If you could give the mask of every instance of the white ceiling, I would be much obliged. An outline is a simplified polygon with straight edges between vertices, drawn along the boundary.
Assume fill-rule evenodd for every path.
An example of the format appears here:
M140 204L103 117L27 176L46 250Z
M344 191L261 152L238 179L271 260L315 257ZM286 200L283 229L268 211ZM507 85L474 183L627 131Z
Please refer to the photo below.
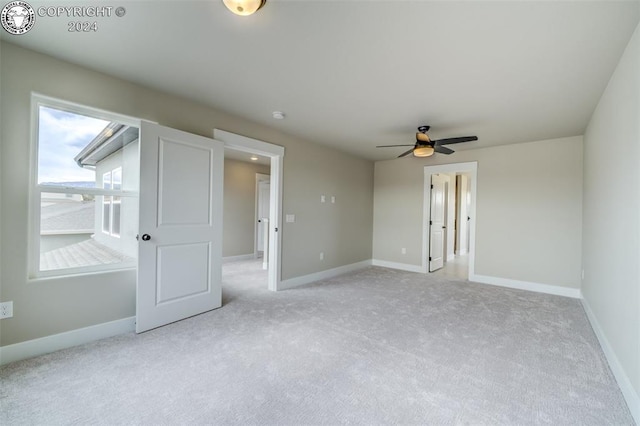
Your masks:
M464 1L339 1L271 0L252 17L238 17L227 11L220 0L196 1L120 1L101 4L126 7L126 16L98 19L98 32L87 34L67 33L68 18L38 17L34 29L22 36L3 35L3 39L122 78L198 101L311 141L330 145L368 159L389 159L405 151L401 148L375 149L378 144L413 143L417 125L431 124L431 138L477 135L480 141L454 146L454 150L538 140L583 134L589 118L640 18L640 1ZM287 118L278 122L270 116L273 110L285 111ZM34 8L58 2L29 1Z

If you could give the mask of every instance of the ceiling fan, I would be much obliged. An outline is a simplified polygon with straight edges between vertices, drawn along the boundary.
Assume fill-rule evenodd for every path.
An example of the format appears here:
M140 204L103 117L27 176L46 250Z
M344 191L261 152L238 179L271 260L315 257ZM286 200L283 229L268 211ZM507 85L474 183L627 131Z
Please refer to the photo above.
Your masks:
M418 131L416 134L416 143L413 145L388 145L378 146L376 148L406 146L413 146L413 148L398 156L398 158L404 157L412 153L416 157L428 157L434 154L434 152L448 155L456 151L454 151L442 145L444 145L460 143L478 140L477 136L468 136L435 140L431 140L427 133L431 126L423 126L425 125L418 127Z

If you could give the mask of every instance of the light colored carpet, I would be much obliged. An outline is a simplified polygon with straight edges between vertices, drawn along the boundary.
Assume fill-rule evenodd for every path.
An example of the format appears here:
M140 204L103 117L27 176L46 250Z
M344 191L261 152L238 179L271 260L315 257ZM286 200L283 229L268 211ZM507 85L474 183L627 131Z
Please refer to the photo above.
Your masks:
M578 300L501 288L374 267L301 288L275 293L266 291L266 278L258 262L225 263L223 308L140 335L124 335L5 366L0 371L0 425L109 424L246 424L498 424L624 425L634 423Z

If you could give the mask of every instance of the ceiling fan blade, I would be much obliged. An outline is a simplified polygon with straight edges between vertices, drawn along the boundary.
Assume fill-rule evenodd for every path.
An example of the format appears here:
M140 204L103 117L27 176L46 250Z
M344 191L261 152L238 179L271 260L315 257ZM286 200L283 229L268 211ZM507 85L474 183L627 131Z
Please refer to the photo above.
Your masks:
M478 140L477 136L468 136L466 137L462 137L450 138L442 139L434 141L436 145L454 144L459 143L474 141Z
M405 152L397 157L398 158L404 157L412 153L414 149L413 148Z
M390 145L376 146L376 148L385 147L394 147L411 146L415 146L415 144L404 144L402 145Z
M450 154L454 153L455 151L443 146L438 146L437 144L434 148L434 151L440 153L449 155Z

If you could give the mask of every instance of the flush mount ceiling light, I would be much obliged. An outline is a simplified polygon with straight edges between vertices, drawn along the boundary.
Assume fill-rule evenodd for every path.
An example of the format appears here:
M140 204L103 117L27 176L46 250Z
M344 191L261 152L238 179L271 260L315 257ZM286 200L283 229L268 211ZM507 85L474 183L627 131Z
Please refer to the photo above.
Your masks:
M254 155L249 158L253 161L257 161L258 159L258 157Z
M279 111L274 111L272 114L273 118L279 120L281 120L285 118L285 114L283 112Z
M250 15L254 13L262 7L263 7L267 0L222 0L224 4L229 10L235 14L242 16L246 16Z

